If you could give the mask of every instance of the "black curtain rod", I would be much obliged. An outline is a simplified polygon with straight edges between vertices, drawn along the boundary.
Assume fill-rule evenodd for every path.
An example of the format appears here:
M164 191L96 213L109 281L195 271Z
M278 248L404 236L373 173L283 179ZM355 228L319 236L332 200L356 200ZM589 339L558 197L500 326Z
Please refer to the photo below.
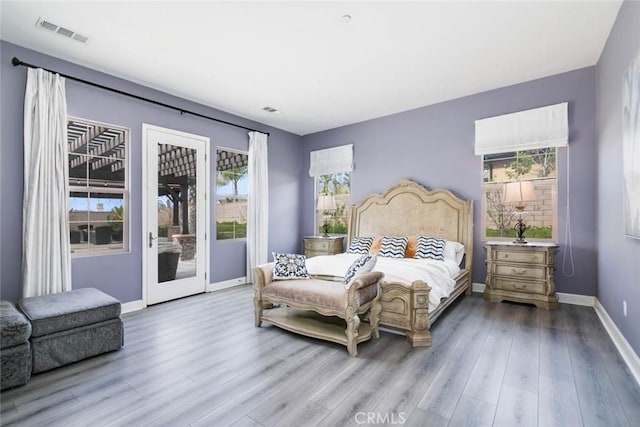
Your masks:
M188 114L213 121L227 125L247 130L260 132L269 135L269 133L260 131L244 126L212 117L164 103L140 96L109 87L62 73L42 67L27 63L22 61L16 57L12 57L12 62L13 66L25 66L31 68L40 68L46 71L57 74L65 78L105 90L116 93L167 108L180 112L180 114Z

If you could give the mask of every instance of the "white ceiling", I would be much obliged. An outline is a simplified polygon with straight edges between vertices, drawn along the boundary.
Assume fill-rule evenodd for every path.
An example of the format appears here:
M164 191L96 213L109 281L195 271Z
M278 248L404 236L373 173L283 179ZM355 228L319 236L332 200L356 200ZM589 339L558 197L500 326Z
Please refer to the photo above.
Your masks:
M407 110L596 64L620 7L621 1L550 1L335 2L189 2L185 1L159 2L34 2L1 0L1 39L130 80L191 100L288 131L303 135ZM85 45L34 26L39 17L87 36L89 40ZM263 106L276 107L282 114L263 112ZM344 14L352 15L350 23L342 22Z

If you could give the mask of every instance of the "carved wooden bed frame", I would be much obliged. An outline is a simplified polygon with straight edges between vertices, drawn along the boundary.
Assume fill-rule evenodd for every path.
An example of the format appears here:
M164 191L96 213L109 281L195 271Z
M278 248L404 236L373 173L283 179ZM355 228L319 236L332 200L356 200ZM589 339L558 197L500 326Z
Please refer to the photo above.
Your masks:
M381 194L372 194L358 204L352 206L348 236L348 245L354 236L399 236L426 235L459 242L465 246L465 255L461 265L461 271L455 279L456 283L453 291L449 297L441 301L437 308L429 312L429 293L431 288L424 281L416 280L409 286L384 279L380 282L382 291L380 299L382 307L380 324L404 331L412 347L432 345L430 326L442 313L451 304L463 293L471 294L471 275L473 256L473 204L471 200L464 200L443 189L429 190L417 183L410 180L403 180Z

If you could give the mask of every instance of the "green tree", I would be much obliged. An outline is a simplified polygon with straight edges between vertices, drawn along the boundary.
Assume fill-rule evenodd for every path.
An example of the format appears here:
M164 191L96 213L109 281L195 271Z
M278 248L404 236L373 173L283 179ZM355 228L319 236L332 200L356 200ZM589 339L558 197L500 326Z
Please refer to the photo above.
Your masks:
M550 147L548 148L538 149L534 150L530 150L532 161L536 164L540 166L537 173L539 177L546 177L550 175L555 169L556 165L556 149Z
M113 232L118 232L122 231L123 227L123 205L113 207L111 211L107 216L107 222L111 225Z
M230 183L232 183L234 197L238 195L238 182L244 177L248 174L248 166L241 166L235 168L223 171L218 172L216 179L216 184L220 186L224 186Z
M522 151L517 153L516 160L510 164L509 168L505 172L508 177L513 180L518 179L520 176L528 174L531 170L534 163L532 156L526 151Z
M350 194L350 172L340 172L334 174L322 175L318 177L318 195L329 195Z
M551 147L547 148L522 151L516 152L516 160L510 164L509 168L506 170L506 174L510 179L515 180L524 175L530 173L534 165L538 165L537 174L538 177L547 177L555 170L556 162L556 149Z

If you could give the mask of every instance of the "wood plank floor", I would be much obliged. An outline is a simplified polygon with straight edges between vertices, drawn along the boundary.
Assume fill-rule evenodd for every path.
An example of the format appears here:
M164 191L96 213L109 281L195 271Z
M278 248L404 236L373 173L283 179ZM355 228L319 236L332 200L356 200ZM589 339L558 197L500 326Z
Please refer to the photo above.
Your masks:
M477 293L456 303L432 328L434 347L413 350L401 336L382 331L380 339L360 344L358 358L349 358L345 347L295 335L264 323L260 329L253 326L252 293L250 285L165 303L123 316L125 327L124 349L34 376L27 385L1 393L1 426L317 426L384 425L428 426L639 426L640 416L640 390L591 308L563 305L556 311L543 311L531 306L508 303L487 303Z

